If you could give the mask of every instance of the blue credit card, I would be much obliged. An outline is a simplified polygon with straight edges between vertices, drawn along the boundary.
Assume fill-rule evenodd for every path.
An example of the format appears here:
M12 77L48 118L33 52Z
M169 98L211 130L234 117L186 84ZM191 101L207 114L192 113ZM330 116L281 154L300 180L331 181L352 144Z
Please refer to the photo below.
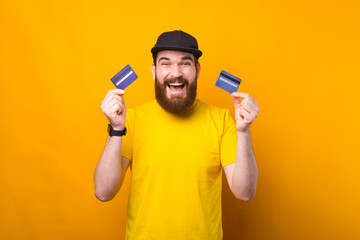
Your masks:
M234 92L236 92L241 82L241 79L234 76L229 73L228 73L223 70L222 70L219 76L215 85L231 93Z
M111 79L116 88L120 89L124 89L127 87L138 78L138 77L131 67L129 66L131 65L128 65L126 66L112 78Z

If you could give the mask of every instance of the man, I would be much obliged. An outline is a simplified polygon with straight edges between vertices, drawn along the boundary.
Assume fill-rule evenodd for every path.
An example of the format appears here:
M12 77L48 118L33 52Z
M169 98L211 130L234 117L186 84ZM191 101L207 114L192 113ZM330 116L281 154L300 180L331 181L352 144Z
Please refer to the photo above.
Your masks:
M248 201L254 196L257 182L258 172L252 148L249 127L258 115L259 110L258 105L250 95L243 93L235 93L231 95L235 105L236 125L227 110L213 106L196 99L197 80L200 73L200 64L197 60L202 54L194 37L181 31L174 31L161 34L151 51L154 59L152 70L155 86L156 100L131 109L127 110L123 99L124 91L118 89L110 90L104 99L101 107L110 123L110 135L116 134L119 136L109 136L95 171L95 196L102 201L112 200L120 188L129 165L132 172L130 186L126 230L126 239L154 239L158 240L191 239L222 239L221 198L222 167L231 190L238 199Z

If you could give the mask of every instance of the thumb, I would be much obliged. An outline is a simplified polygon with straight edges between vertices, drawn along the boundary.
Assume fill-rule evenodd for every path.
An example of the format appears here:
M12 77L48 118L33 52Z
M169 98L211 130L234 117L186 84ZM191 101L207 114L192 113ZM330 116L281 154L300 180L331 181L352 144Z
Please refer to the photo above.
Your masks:
M233 100L235 105L240 105L242 101L239 99L239 95L238 97L236 93L235 95L235 92L231 94L232 100Z

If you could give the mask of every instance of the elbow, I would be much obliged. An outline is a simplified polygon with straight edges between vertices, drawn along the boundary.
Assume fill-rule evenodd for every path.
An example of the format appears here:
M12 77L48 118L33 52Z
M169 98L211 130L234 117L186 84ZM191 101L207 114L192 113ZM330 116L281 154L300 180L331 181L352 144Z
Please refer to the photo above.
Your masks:
M231 189L236 199L243 201L248 202L254 198L256 193L257 184L256 181L255 182L247 184L242 185L244 184L232 185Z
M96 198L100 201L102 202L106 202L110 200L112 200L107 197L103 195L97 194L95 193Z
M98 190L100 189L95 188L95 196L99 201L104 202L111 201L109 200L113 199L113 196L110 194L104 191Z
M234 193L234 194L236 198L237 199L243 201L248 202L253 199L255 195L255 191L250 191L246 193Z
M115 186L114 182L106 180L100 181L99 179L95 178L94 179L94 192L95 196L98 200L102 202L106 202L112 200L115 196L117 193L118 189L116 189L116 184Z

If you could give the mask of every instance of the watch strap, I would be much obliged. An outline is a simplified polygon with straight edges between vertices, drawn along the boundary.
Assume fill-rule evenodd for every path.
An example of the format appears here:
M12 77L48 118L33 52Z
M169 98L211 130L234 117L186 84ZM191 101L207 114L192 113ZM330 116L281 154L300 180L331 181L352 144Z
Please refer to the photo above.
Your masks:
M122 130L114 130L111 125L112 124L108 124L108 132L109 136L124 136L126 135L126 131L127 131L126 127Z

